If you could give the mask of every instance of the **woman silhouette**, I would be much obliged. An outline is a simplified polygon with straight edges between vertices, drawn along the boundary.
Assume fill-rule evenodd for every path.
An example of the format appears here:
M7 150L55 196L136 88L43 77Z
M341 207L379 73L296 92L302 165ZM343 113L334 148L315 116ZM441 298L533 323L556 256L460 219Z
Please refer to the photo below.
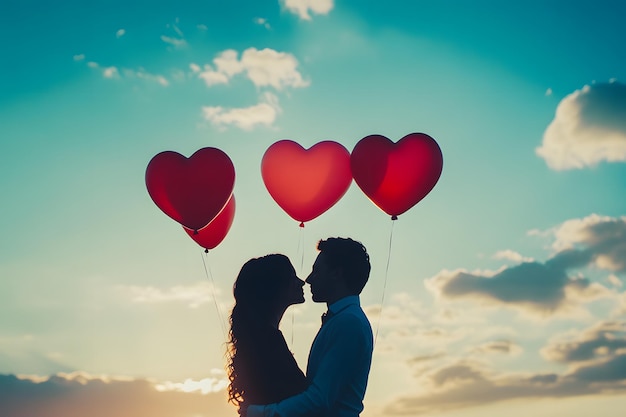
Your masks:
M286 256L279 254L273 254L248 260L241 269L234 285L235 304L231 312L230 323L227 373L230 381L228 388L229 401L243 409L250 404L269 404L278 402L305 390L307 386L306 378L291 353L279 328L279 323L288 306L304 302L303 288L304 282L297 277L293 266Z

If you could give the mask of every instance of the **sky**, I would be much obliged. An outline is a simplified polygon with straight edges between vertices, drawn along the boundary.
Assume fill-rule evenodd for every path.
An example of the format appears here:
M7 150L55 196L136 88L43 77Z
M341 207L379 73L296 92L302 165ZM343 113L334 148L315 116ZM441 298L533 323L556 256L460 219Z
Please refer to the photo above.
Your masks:
M245 260L271 253L286 253L302 279L311 271L317 240L333 236L352 237L367 246L373 271L360 299L377 335L363 417L420 416L620 416L626 406L626 75L624 4L620 1L398 1L340 0L68 1L1 0L0 37L4 39L0 71L0 410L1 416L234 417L237 410L226 401L225 324L233 303L232 284ZM350 151L363 136L380 133L395 142L412 132L425 132L437 141L445 159L441 178L429 195L393 222L353 184L337 204L302 228L273 201L262 181L260 166L264 152L275 142L288 138L308 148L321 141L334 140ZM145 169L153 156L167 149L188 156L204 146L223 150L234 162L237 206L233 225L223 242L207 254L153 203L145 187ZM280 328L302 369L325 306L314 303L305 288L306 303L287 310Z

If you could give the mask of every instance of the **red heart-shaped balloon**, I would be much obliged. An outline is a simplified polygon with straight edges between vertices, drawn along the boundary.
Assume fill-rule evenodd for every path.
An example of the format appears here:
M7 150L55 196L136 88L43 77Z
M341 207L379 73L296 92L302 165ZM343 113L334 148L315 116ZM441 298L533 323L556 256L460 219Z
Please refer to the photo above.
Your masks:
M196 231L183 227L187 234L198 244L207 250L215 248L221 243L228 233L233 222L235 211L235 197L232 195L225 207L209 224L200 230Z
M279 206L290 216L297 221L304 222L314 219L338 202L348 189L352 180L350 168L350 155L345 147L335 141L323 141L316 144L307 150L294 141L288 140L282 140L275 143L268 148L262 159L261 170L264 183L269 193Z
M226 205L233 191L235 178L235 171L231 160L223 151L208 146L197 151L189 158L172 151L164 151L153 157L147 166L145 179L148 191L155 204L167 215L187 228L196 231L210 223Z
M401 139L396 143L381 135L371 135L363 138L356 145L351 155L351 164L352 174L357 184L373 203L394 218L410 209L425 197L433 188L441 175L443 163L442 153L436 141L428 135L421 133L411 133Z

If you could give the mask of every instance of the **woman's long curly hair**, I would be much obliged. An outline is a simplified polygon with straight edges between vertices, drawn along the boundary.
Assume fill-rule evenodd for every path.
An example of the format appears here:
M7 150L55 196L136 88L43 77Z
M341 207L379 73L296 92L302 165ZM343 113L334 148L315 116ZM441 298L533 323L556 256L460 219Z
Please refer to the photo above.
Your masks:
M256 348L258 329L266 327L277 310L277 304L282 291L287 287L290 277L290 272L293 268L288 258L281 254L272 254L249 260L242 267L235 282L233 290L235 301L229 320L230 325L227 356L228 356L227 372L229 380L228 393L229 402L239 406L244 400L250 379L247 370L246 360L248 352Z

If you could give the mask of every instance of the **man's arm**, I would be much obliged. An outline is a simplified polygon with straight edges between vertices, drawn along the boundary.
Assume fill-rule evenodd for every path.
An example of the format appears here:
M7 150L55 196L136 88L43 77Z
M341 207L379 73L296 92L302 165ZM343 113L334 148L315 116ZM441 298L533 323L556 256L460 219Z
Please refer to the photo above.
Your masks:
M341 314L334 318L328 335L329 340L322 353L319 366L316 374L309 387L303 392L284 400L279 403L265 406L249 405L247 412L247 417L308 417L320 415L329 411L338 399L342 391L355 376L357 370L364 366L369 366L371 343L371 335L359 318L351 314Z

